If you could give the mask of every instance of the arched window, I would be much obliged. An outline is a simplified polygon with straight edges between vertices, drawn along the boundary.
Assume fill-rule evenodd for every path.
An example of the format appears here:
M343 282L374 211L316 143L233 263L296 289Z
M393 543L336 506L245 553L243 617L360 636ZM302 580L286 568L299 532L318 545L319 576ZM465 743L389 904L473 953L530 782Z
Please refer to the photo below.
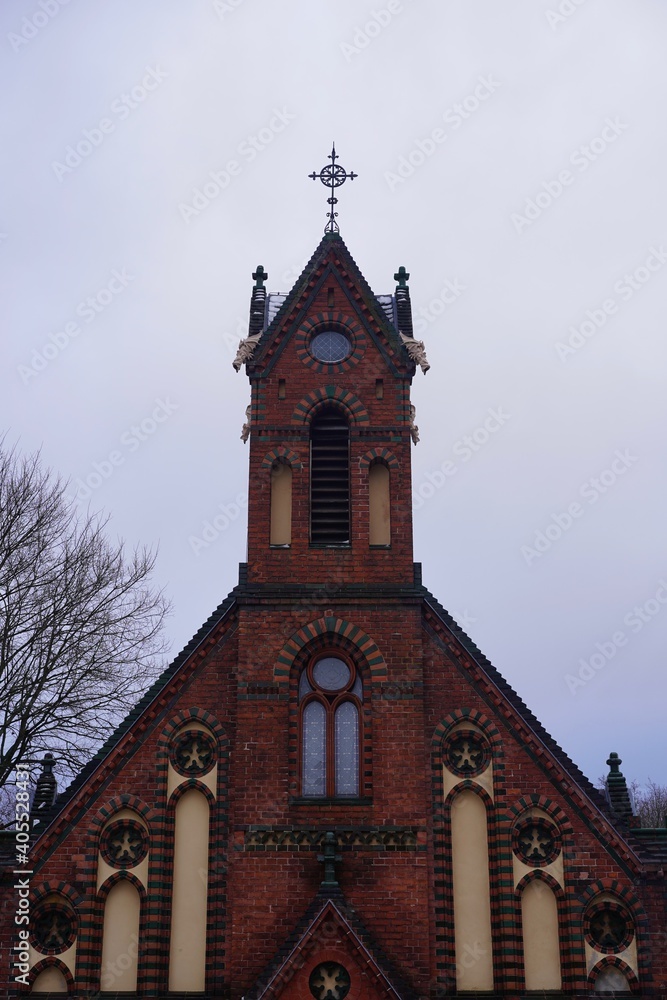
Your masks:
M346 419L336 407L326 406L317 413L311 424L310 485L310 499L311 543L325 545L344 545L350 543L350 483L349 460L349 428Z
M362 678L351 662L332 655L321 654L311 660L300 676L298 697L300 709L301 795L305 797L343 797L359 795L361 709L363 699Z

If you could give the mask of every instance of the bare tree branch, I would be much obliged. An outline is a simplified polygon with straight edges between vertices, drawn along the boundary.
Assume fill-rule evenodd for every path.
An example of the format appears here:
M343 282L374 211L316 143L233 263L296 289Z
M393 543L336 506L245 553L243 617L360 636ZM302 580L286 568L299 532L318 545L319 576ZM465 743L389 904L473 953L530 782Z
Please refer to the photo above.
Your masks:
M48 749L59 758L60 770L75 773L101 742L105 732L133 705L159 670L158 657L166 651L161 631L169 609L163 593L152 589L149 582L156 554L142 547L127 556L121 541L115 547L105 536L107 520L95 514L80 517L65 492L67 484L42 466L39 455L21 457L15 449L5 449L0 440L0 788L4 787L17 767Z

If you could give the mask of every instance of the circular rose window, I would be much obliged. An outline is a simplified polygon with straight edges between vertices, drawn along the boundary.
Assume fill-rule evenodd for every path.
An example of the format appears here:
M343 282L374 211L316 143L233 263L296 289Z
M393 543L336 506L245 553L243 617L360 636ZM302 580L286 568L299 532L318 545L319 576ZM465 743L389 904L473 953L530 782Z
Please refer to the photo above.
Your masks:
M346 334L335 330L325 330L314 335L310 343L310 353L319 361L325 363L338 363L346 359L351 352L352 346L350 341Z
M350 987L350 976L346 969L337 962L325 962L318 965L312 972L309 979L309 985L310 991L315 1000L342 1000L348 994Z

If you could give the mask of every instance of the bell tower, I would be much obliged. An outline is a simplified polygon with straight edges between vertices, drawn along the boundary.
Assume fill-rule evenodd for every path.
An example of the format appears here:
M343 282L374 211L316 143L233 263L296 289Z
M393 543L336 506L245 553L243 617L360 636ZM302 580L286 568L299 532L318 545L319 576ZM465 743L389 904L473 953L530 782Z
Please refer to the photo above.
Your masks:
M242 343L234 366L238 369L245 363L252 394L246 434L250 440L248 562L248 583L313 583L323 582L412 584L413 574L410 450L416 436L409 390L417 361L427 368L422 345L413 339L407 271L398 269L396 293L376 296L369 287L339 233L328 229L290 293L268 293L265 286L268 275L260 265L253 274L249 336Z

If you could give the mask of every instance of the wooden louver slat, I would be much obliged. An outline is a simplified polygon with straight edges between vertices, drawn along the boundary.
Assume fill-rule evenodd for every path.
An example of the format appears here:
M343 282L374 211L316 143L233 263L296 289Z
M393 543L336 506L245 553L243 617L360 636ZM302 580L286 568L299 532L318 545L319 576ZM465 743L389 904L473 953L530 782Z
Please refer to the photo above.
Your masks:
M311 543L336 545L349 544L350 538L349 428L345 419L339 411L332 407L327 407L314 418L311 427Z

